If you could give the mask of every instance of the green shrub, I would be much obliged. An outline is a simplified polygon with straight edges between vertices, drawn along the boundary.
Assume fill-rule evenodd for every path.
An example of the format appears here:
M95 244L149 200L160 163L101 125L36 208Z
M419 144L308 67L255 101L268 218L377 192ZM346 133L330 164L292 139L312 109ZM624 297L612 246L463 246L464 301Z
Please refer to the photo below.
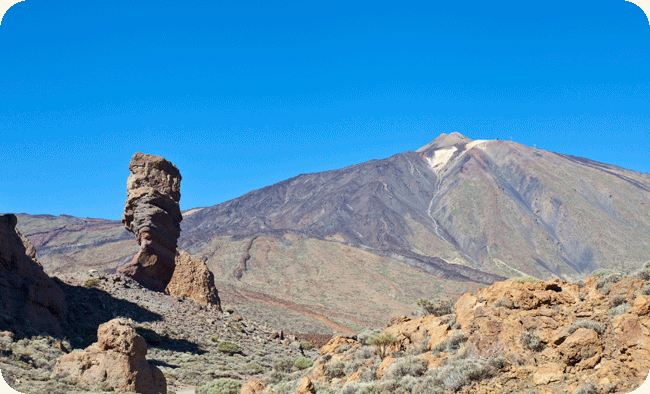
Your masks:
M595 331L600 335L601 335L605 332L606 328L604 325L591 320L583 319L569 326L567 329L570 334L572 334L580 328L586 328L591 329Z
M203 385L197 388L196 391L197 394L239 394L242 386L241 382L229 379L219 379Z
M386 355L387 350L391 347L397 345L397 339L393 335L389 334L383 334L377 335L372 337L367 340L368 344L376 347L379 351L380 358L383 359Z
M479 359L458 359L453 361L439 369L432 371L432 375L437 382L452 392L458 391L462 387L471 384L472 381L478 381L491 378L494 375L507 364L505 358L501 357L495 357L487 360Z
M294 364L290 359L286 358L281 358L273 361L273 369L277 371L284 372L291 372Z
M215 343L219 342L219 337L217 336L211 336L210 339L213 343Z
M83 287L88 288L98 288L100 284L100 280L96 278L89 278L84 282Z
M307 341L300 341L300 348L303 350L310 350L314 348L314 346L311 342Z
M450 298L446 297L438 297L432 300L429 300L425 298L420 298L416 303L417 306L420 307L422 315L445 316L443 315L453 314L454 300Z
M618 272L611 269L600 268L592 272L591 275L596 276L599 278L602 278L613 274L618 273Z
M649 261L645 263L644 263L640 270L635 273L634 276L638 278L646 281L650 280L650 261Z
M343 344L336 348L334 353L337 354L345 353L351 349L351 346L348 344Z
M337 361L327 367L326 372L327 375L330 379L339 378L346 376L345 370L346 366L345 362L341 361Z
M223 341L218 344L217 349L219 351L226 354L231 355L235 354L240 352L240 347L238 344L231 342L227 341Z
M512 280L517 282L520 283L535 283L539 282L539 279L533 277L527 276L522 277L512 278Z
M224 312L231 313L231 314L234 313L234 309L231 307L226 307L224 310Z
M294 366L299 369L303 370L313 366L313 362L311 359L303 357L299 357L301 358L296 359L294 363Z
M536 352L543 350L543 344L538 336L528 331L524 331L521 335L521 341L524 345L524 346L533 351Z
M251 363L244 364L240 366L241 369L251 374L259 374L264 373L264 370L261 366L254 362L249 362Z
M610 298L609 303L610 310L611 308L615 308L620 305L625 303L626 301L626 297L623 295L619 294Z
M406 376L410 376L417 377L423 375L427 370L428 362L423 359L411 358L407 358L398 361L394 363L390 366L386 372L386 378L395 380L399 380Z

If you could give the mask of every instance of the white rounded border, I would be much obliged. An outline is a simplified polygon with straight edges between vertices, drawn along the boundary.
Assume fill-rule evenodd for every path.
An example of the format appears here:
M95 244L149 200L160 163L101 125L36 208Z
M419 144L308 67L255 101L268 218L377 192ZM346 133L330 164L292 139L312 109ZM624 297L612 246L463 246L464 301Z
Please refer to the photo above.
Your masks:
M0 25L5 14L12 6L24 0L0 0Z
M636 5L642 9L646 15L648 19L650 25L650 0L625 0L632 3Z

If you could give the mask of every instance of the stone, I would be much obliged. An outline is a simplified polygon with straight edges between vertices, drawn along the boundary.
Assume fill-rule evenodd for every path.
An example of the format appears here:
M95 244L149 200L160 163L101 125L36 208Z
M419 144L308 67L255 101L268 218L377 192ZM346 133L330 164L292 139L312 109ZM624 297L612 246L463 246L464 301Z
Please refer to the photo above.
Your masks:
M67 311L64 293L54 280L45 273L42 266L35 258L36 252L33 244L16 229L17 217L12 214L0 215L0 295L0 313L6 317L0 319L0 330L14 330L19 329L25 334L47 333L51 335L61 336L66 322Z
M69 376L76 378L78 382L89 385L106 384L111 388L106 391L127 392L135 392L141 394L167 394L166 378L158 368L148 363L146 359L147 347L145 340L123 319L114 319L100 325L97 332L98 342L94 343L81 352L76 351L60 357L56 362L51 379L59 379Z
M214 282L214 276L207 266L202 260L194 259L186 251L178 251L175 258L175 268L171 279L166 288L166 293L174 296L191 298L203 304L214 308L221 311L221 305L217 289Z
M641 316L645 316L650 314L650 295L638 295L634 301L628 313L637 315Z
M550 363L543 365L534 373L533 378L536 385L544 385L552 382L561 380L563 376L565 367L563 365L556 363Z
M338 335L321 348L321 354L334 353L339 346L346 345L352 346L358 343L354 340L341 335Z
M314 394L315 392L315 388L309 377L305 376L301 380L298 386L295 391L295 394Z
M567 365L574 365L579 362L590 358L602 351L602 348L599 337L596 331L588 328L580 328L571 335L558 347L558 351L563 355L563 359Z
M253 380L250 381L242 385L240 392L240 394L262 394L267 386L267 384L261 381Z
M181 176L179 171L173 164L161 157L137 152L133 155L129 167L131 174L127 180L127 198L122 219L125 228L134 234L140 246L140 250L131 262L118 268L117 272L132 278L151 290L164 291L171 279L174 271L177 242L180 235L180 224L182 217L179 205Z
M396 359L390 356L388 356L383 359L378 368L375 375L379 379L381 379L390 366L397 361Z

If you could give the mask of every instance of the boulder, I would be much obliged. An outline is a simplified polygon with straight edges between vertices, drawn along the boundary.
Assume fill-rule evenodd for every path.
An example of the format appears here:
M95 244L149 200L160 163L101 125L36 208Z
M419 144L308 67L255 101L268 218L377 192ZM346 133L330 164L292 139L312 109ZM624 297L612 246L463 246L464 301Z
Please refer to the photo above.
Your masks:
M309 377L305 376L301 380L298 386L295 391L295 394L314 394L315 392L315 388Z
M267 386L267 384L261 381L253 380L250 381L242 385L241 389L240 394L262 394Z
M63 331L62 326L65 322L66 310L65 297L62 290L44 271L41 265L35 258L35 249L31 242L16 229L17 219L13 214L0 215L0 295L0 330L8 330L15 331L19 329L26 334L44 332L54 335L61 335Z
M156 367L148 363L146 359L147 347L145 340L123 319L114 319L99 326L97 334L98 342L92 344L83 351L70 353L61 357L57 360L51 379L58 379L68 376L75 377L79 383L94 385L107 383L114 392L135 392L141 394L167 394L166 380L161 371Z
M180 234L180 224L182 217L179 205L181 176L179 171L173 164L161 157L137 152L133 155L129 167L131 174L127 180L127 198L122 219L125 228L134 234L140 246L140 250L131 262L118 268L118 272L134 279L144 286L156 291L164 291L171 279L174 271L177 241Z
M214 276L203 261L192 258L186 251L178 251L175 260L175 268L171 279L166 288L167 293L174 296L191 298L205 305L221 310L221 305L217 289L214 283Z

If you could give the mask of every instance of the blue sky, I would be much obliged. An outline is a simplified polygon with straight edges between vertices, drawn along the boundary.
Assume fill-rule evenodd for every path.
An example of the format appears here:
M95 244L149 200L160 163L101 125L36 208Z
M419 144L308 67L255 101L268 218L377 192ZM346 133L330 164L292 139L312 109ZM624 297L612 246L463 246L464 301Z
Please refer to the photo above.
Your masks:
M75 1L59 2L26 0L8 9L0 29L0 212L63 214L119 219L123 209L130 156L137 151L161 155L176 164L183 175L181 209L213 205L299 174L334 169L419 148L443 133L459 132L473 139L508 139L540 148L589 158L650 173L650 25L641 8L623 0L579 2L574 1L356 2L199 1L173 2Z

